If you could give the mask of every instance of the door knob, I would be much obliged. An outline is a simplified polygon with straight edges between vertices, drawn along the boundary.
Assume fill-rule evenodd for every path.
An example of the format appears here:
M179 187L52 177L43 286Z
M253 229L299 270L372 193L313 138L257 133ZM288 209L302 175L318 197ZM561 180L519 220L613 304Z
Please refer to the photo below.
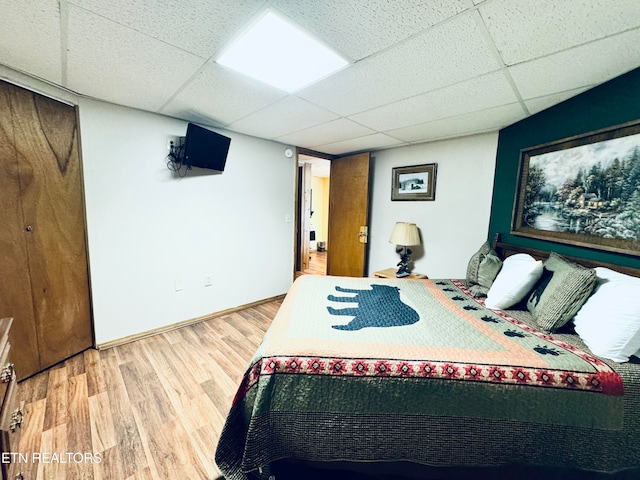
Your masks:
M29 226L26 227L26 231L29 232L31 232L33 229L33 227L29 225Z

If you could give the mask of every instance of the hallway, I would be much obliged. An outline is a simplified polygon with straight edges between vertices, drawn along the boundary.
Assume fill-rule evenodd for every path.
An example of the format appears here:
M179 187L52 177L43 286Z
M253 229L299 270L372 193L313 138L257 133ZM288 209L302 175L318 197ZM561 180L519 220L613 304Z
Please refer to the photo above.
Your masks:
M327 251L320 252L316 250L312 250L310 253L309 268L302 272L303 274L307 274L326 275L327 269Z

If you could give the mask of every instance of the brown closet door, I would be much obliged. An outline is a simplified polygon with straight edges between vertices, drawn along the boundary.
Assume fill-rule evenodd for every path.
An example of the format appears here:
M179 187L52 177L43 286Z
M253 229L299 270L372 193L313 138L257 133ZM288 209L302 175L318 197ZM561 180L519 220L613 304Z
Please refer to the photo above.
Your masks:
M39 370L46 368L91 346L93 341L85 234L85 219L78 143L77 118L75 108L23 89L13 86L11 100L22 209L22 218L30 277L35 326L40 362ZM17 372L23 377L36 372L19 373L24 367L16 363ZM20 344L13 347L20 351Z
M0 318L9 317L14 318L10 341L12 345L11 352L11 359L19 368L16 372L22 377L23 371L36 372L41 366L35 324L26 243L22 214L17 152L15 148L11 103L11 95L15 87L0 81Z

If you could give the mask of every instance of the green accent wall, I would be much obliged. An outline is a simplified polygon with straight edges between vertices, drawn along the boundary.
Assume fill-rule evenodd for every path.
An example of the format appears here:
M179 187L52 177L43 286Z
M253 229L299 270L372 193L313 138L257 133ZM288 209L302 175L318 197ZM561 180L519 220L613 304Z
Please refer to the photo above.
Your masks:
M560 254L592 259L598 261L640 268L640 256L633 256L523 237L510 234L513 206L517 188L520 151L523 149L629 122L640 119L640 67L561 103L500 130L498 140L494 186L488 236L489 240L493 239L496 233L500 232L502 241L519 246L555 251Z

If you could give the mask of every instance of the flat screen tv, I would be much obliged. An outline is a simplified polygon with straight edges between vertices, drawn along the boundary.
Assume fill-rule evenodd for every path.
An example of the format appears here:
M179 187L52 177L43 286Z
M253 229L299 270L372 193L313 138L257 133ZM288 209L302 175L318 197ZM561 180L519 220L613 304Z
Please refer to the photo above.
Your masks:
M196 167L215 170L220 172L224 171L231 139L227 137L189 122L187 129L184 146L184 159L183 163L188 167Z

